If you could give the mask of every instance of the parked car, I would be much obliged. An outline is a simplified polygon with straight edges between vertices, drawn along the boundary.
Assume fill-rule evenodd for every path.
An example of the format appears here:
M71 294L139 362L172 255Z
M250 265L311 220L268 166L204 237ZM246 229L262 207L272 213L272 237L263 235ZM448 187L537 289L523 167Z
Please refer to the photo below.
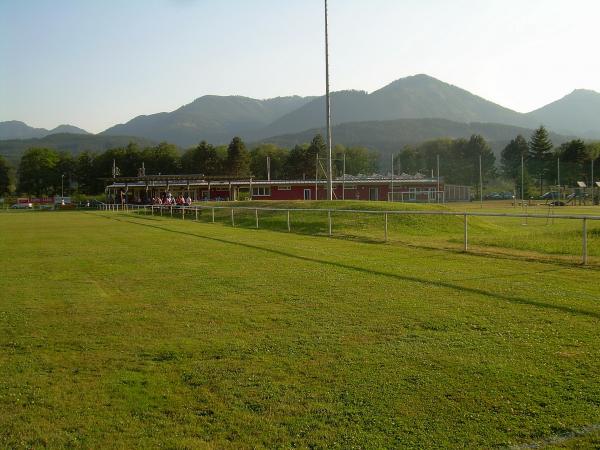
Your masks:
M97 200L93 199L89 199L91 200L86 200L80 201L77 205L78 208L96 208L102 203Z
M14 209L33 209L33 204L31 203L17 203L15 204L14 204L9 208Z
M555 200L559 199L560 196L558 192L548 192L544 194L541 197L542 200Z

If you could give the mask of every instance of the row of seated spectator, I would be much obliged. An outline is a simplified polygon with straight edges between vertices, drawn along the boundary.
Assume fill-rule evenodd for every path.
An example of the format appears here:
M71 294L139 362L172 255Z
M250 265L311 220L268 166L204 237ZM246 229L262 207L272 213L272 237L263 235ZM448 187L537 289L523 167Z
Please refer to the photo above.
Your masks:
M192 200L189 194L185 198L182 193L177 197L173 196L170 192L168 193L164 193L160 196L154 197L152 203L156 205L177 206L192 206Z

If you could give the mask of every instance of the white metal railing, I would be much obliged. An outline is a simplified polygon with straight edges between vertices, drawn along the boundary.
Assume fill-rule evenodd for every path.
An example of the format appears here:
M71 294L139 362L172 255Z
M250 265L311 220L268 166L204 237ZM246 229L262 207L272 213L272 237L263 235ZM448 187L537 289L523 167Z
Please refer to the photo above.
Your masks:
M254 212L257 230L260 226L259 212L278 212L287 214L287 230L291 233L291 212L310 212L327 214L329 236L333 236L333 220L332 213L343 213L381 215L384 219L384 240L388 242L388 222L389 216L408 216L412 215L431 216L450 216L463 218L463 248L466 253L469 249L469 217L487 217L537 219L549 219L582 220L582 264L587 265L589 260L588 253L588 221L600 221L600 216L592 215L556 215L520 213L468 212L446 211L407 211L364 210L342 209L290 208L248 207L214 206L191 206L156 205L103 204L97 208L104 211L125 212L142 212L146 214L175 217L180 217L185 220L186 215L193 215L197 221L199 211L211 211L211 222L215 223L215 212L223 210L230 211L231 221L232 226L235 227L235 210Z

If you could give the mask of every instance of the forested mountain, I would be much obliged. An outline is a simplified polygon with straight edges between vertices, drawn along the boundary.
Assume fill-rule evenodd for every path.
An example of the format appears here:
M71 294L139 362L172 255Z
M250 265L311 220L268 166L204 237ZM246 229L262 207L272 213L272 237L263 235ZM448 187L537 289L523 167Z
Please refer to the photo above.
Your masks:
M380 151L384 157L393 152L399 152L405 145L416 145L429 140L443 138L468 138L475 134L482 136L489 142L497 157L509 141L519 134L528 137L534 133L532 129L499 124L483 123L462 123L441 119L401 119L392 121L379 121L346 123L338 125L333 128L334 142L348 146L362 146ZM300 133L290 134L264 139L263 142L288 147L309 142L315 134L325 132L324 128L315 128ZM550 137L555 145L559 145L569 140L566 136L551 133Z
M48 135L59 134L74 134L87 135L92 134L85 130L72 125L65 124L61 125L60 125L53 129L48 132Z
M535 126L532 118L495 104L459 88L425 75L418 75L398 80L371 94L357 91L346 91L334 93L331 98L333 124L362 121L383 121L399 119L437 118L460 122L486 122L520 126ZM263 137L289 133L294 133L321 126L325 121L325 107L324 98L320 97L274 122L260 132Z
M495 150L519 134L529 134L542 123L551 131L591 138L600 137L600 94L592 91L579 90L560 100L528 114L522 114L503 107L456 87L426 75L417 75L398 80L370 94L363 91L341 91L332 93L332 119L335 126L334 142L349 145L362 145L386 151L438 137L467 137L474 133L480 133L493 143ZM117 136L138 136L140 141L169 142L184 148L196 145L203 140L216 145L227 144L234 135L252 142L268 141L285 143L294 142L307 142L325 122L324 97L282 97L266 100L259 100L238 96L219 96L207 95L174 111L138 117L124 124L114 126L88 141L65 136L47 141L53 148L77 152L83 148L82 142L91 142L90 150L103 149L111 142L126 143L133 138L121 138ZM40 138L56 132L86 133L86 131L65 124L51 131L32 128L21 122L0 122L0 139L13 139ZM36 142L16 142L0 143L0 154L19 155L21 150ZM557 145L565 139L555 134L553 139Z
M578 89L561 99L528 114L534 120L543 124L548 128L558 132L563 132L577 134L583 137L596 138L600 138L600 93L590 90Z
M142 138L135 137L113 136L66 134L53 134L42 138L28 139L0 140L0 154L16 165L24 152L28 149L34 147L40 147L53 149L66 152L72 154L77 154L86 150L99 152L118 147L125 147L128 143L133 142L141 146L148 146L153 144L152 141Z
M162 113L146 116L139 116L125 124L114 126L100 134L105 135L118 135L139 136L158 141L168 141L183 147L194 145L203 140L218 144L226 143L235 135L246 136L253 133L279 118L311 101L312 97L283 97L266 100L259 100L238 96L205 96L170 113Z
M53 134L65 133L78 134L89 134L87 131L71 125L61 125L51 130L49 130L42 128L34 128L29 126L23 122L19 121L7 121L3 122L0 122L0 140L17 139L24 139L41 138Z

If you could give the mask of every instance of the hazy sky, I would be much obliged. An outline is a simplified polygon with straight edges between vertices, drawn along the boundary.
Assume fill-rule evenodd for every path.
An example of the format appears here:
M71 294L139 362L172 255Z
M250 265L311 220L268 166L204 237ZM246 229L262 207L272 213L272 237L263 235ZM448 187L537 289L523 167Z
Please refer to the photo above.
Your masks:
M288 95L320 95L324 92L323 21L321 0L0 0L0 120L22 120L33 126L51 128L66 122L97 132L141 114L170 111L205 94L236 94L260 98ZM598 23L600 0L330 0L332 89L375 90L396 79L424 72L523 113L555 100L580 87L600 91L600 68Z

